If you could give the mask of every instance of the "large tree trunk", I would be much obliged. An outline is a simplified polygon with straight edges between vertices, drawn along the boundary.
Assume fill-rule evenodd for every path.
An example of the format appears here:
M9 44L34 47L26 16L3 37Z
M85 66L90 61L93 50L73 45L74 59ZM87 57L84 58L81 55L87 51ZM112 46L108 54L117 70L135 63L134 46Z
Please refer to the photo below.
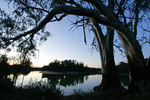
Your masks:
M102 70L102 81L100 85L95 87L94 88L95 91L103 90L114 89L123 89L123 87L121 85L118 75L115 65L113 51L113 44L114 34L114 30L109 28L107 28L107 34L103 40L98 38L97 43L98 41L100 56L101 56Z
M139 88L137 88L137 83L143 81L148 80L150 79L149 75L150 77L149 71L150 73L149 69L150 70L148 66L146 66L146 63L142 52L141 47L138 42L139 41L134 40L136 41L135 43L131 43L127 42L125 38L120 34L118 34L120 40L122 44L125 51L126 56L128 60L130 79L130 81L129 90L134 91L135 91Z

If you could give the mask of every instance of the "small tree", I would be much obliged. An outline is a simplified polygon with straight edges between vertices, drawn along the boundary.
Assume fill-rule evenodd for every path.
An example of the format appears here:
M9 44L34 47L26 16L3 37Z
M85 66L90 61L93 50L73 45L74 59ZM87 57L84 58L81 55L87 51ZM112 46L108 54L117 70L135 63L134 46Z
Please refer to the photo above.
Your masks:
M10 70L11 68L9 64L8 63L8 57L5 55L1 55L0 60L0 77L3 76L3 77L7 77L8 74L10 74Z

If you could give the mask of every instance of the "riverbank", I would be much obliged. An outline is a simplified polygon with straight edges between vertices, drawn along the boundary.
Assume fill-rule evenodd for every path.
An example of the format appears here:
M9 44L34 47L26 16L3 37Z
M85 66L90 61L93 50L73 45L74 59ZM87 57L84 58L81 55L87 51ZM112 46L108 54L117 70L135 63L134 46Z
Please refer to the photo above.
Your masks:
M93 72L58 72L46 71L40 71L40 73L45 74L102 74L99 72L95 72L97 73Z
M40 73L45 74L62 74L64 73L56 72L44 71L40 71Z
M43 81L35 82L37 83L33 82L34 83L29 82L28 86L15 87L12 82L6 84L6 81L2 80L0 82L2 83L3 81L3 84L1 84L0 96L1 100L38 100L150 100L148 99L137 99L140 98L146 98L150 97L149 92L144 90L142 87L142 89L140 89L145 91L140 92L140 94L136 93L138 94L133 95L128 93L128 94L121 96L117 93L119 92L111 91L103 91L98 94L93 92L83 92L82 90L78 90L76 87L77 90L71 90L71 91L75 92L68 95L64 95L64 90L63 90L58 87L57 87L53 84L47 83ZM77 83L81 82L81 80L77 81L74 81L75 79L71 76L78 76L78 75L58 75L56 75L61 73L57 73L51 72L52 73L47 72L47 73L52 74L57 74L55 75L49 75L52 79L54 79L54 82L52 80L48 81L54 83L57 81L57 79L60 83L61 85L61 77L63 81L63 82L70 83L70 85L64 85L68 87L69 86L73 83ZM92 80L90 82L90 84L94 83L93 79L95 79L94 76L92 79L88 78L88 80ZM90 86L88 83L88 86L84 86L87 90L88 87L96 86L97 85L92 85ZM72 83L69 82L68 80L74 80L73 81ZM68 78L68 76L71 77L67 80L66 80L63 80ZM39 75L35 74L33 74L37 76ZM86 79L84 78L79 78L82 79ZM70 88L69 87L69 91L70 93ZM26 79L25 76L24 79ZM50 76L55 76L53 77ZM9 81L11 80L6 80ZM147 91L147 86L146 89ZM63 77L65 76L65 78ZM83 84L81 85L83 86ZM150 90L149 88L148 90ZM135 99L132 99L133 98Z

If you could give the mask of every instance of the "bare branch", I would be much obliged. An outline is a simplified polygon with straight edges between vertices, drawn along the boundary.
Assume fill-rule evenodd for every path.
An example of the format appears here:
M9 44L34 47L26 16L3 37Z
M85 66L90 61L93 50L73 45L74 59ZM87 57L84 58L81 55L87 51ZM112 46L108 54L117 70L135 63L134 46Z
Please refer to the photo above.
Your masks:
M76 7L80 7L79 3L78 5L74 0L68 0L70 1L66 0L63 0L64 2L75 6Z
M118 0L115 0L115 4L116 3L118 7L118 11L116 15L119 16L117 15L121 14L124 20L124 24L126 27L127 23L126 18L123 12L124 12L124 9L122 8L123 2L122 4L122 0L121 0L120 4L116 1Z
M141 27L144 31L149 32L150 32L150 30L146 29L142 27Z
M31 6L28 5L23 2L19 1L21 4L29 8L39 10L43 11L48 13L50 11L45 10L44 7L43 7L38 3L42 8L39 8ZM36 3L37 3L37 2L36 1Z
M146 41L142 43L141 46L142 46L147 43L150 44L150 41Z
M121 49L122 47L122 46L114 44L112 45L114 46L122 53L126 53Z
M99 16L95 11L87 9L74 7L68 6L59 6L57 7L56 7L50 11L47 15L37 26L32 29L17 36L10 38L4 38L2 38L6 40L6 39L8 40L6 41L11 40L15 41L23 37L28 36L26 35L33 33L31 34L35 34L41 29L49 22L58 14L64 13L77 15L81 16L96 17L96 18L101 20L106 23L106 22L110 22L105 20L108 20L104 18ZM60 19L64 17L65 16L67 15L64 14Z
M65 17L68 15L64 14L62 15L58 18L56 17L58 16L55 16L55 20L51 20L50 22L60 21Z
M98 45L97 44L96 37L94 37L91 45L92 47L92 51L93 51L95 47L96 51L99 51Z
M84 39L85 44L87 45L86 36L85 27L85 23L83 19L83 27ZM83 18L84 20L84 17Z
M84 25L77 25L79 24L83 22L83 21L87 21L89 19L84 18L83 20L83 18L80 20L75 21L77 22L72 22L71 26L72 24L72 26L69 30L69 31L73 29L75 27L79 27Z
M65 14L69 15L70 13L70 15L85 16L85 17L93 19L95 22L108 26L120 31L125 36L128 41L133 41L132 37L133 38L130 34L131 34L130 30L123 26L120 22L116 21L113 21L109 19L107 19L104 17L100 16L98 11L91 9L77 7L69 6L62 5L58 6L52 9L46 16L37 26L30 30L26 32L24 32L24 33L12 38L8 38L8 40L16 40L23 37L27 36L27 35L32 33L35 34L41 29L49 22L58 14Z
M111 10L111 9L106 6L101 2L103 1L95 0L82 0L88 2L95 6L98 10L98 12L99 10L101 14L102 14L109 19L116 21L119 21L116 16Z

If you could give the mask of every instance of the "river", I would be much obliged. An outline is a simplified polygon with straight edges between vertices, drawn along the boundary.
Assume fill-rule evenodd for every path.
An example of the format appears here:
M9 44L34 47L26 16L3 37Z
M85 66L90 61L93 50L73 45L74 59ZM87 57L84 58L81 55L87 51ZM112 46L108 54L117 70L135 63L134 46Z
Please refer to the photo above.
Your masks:
M12 74L8 76L11 80L15 81L15 85L19 87L20 86L24 86L30 84L32 82L49 82L53 85L54 85L59 88L61 89L59 90L63 90L63 94L67 96L68 95L70 95L74 93L74 91L79 91L88 92L93 91L93 87L99 85L102 79L102 75L100 74L93 75L81 74L44 74L40 72L42 71L31 71L29 74L25 75L21 74L17 75L17 76L14 80L14 75ZM120 79L123 86L127 88L128 81L128 77L126 76L120 76Z

